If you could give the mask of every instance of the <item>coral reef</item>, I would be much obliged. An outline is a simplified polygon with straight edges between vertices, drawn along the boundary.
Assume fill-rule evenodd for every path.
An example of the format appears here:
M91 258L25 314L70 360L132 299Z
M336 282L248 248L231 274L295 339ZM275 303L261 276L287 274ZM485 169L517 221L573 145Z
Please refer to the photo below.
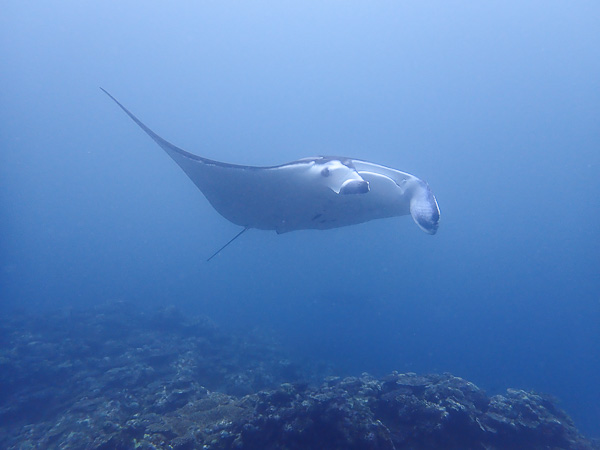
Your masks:
M146 313L122 302L83 311L68 311L49 315L13 314L0 318L0 448L70 448L125 449L131 448L280 449L328 448L337 449L451 448L460 449L549 448L582 449L600 448L579 434L569 417L547 395L510 389L505 394L489 397L472 383L451 375L392 374L380 379L364 374L359 377L329 377L316 366L293 364L272 341L258 336L234 336L223 332L206 318L187 318L173 307Z

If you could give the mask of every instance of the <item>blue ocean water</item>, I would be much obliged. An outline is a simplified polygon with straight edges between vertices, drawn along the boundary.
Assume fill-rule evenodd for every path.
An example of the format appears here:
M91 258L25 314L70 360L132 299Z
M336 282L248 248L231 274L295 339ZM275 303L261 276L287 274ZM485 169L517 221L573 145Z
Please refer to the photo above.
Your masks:
M598 5L591 2L516 2L466 3L224 2L34 2L7 1L0 16L2 59L0 100L0 280L2 315L17 306L35 311L123 300L146 306L172 304L192 313L203 313L230 330L270 329L295 355L328 361L344 373L452 372L495 394L511 386L554 394L582 432L600 437L600 226L600 82ZM186 150L220 161L254 165L271 165L320 154L348 155L394 167L427 180L438 200L442 217L439 232L433 237L422 233L408 216L326 231L303 231L287 234L250 230L210 263L204 260L240 230L217 214L183 172L97 88L105 87L160 135Z

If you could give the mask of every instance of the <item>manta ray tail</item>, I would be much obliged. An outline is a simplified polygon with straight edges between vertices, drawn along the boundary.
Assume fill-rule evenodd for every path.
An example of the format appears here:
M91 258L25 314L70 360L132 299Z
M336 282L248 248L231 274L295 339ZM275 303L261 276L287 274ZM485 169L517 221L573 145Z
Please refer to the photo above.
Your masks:
M249 229L249 227L245 227L229 241L224 245L220 248L206 260L207 262L214 258L217 255L225 248L240 236Z

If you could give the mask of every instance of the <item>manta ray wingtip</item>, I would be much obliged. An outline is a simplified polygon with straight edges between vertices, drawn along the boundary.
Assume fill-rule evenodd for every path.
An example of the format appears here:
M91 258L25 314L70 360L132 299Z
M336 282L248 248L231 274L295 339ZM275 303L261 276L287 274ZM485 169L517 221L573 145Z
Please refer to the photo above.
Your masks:
M99 89L103 92L113 100L120 106L122 105L107 91L107 90L100 86L99 85Z

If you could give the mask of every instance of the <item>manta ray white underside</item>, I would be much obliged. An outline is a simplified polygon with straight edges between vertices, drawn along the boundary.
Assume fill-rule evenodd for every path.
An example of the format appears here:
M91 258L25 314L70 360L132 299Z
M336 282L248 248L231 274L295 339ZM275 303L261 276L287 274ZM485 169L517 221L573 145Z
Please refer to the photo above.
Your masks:
M281 233L305 229L327 229L351 225L377 219L410 214L418 226L428 234L435 234L439 224L440 214L437 202L427 183L410 174L366 161L344 157L311 157L276 166L260 167L237 165L219 162L194 155L171 144L152 131L110 94L101 89L112 99L179 165L221 215L230 221L247 229L251 228L271 230Z

